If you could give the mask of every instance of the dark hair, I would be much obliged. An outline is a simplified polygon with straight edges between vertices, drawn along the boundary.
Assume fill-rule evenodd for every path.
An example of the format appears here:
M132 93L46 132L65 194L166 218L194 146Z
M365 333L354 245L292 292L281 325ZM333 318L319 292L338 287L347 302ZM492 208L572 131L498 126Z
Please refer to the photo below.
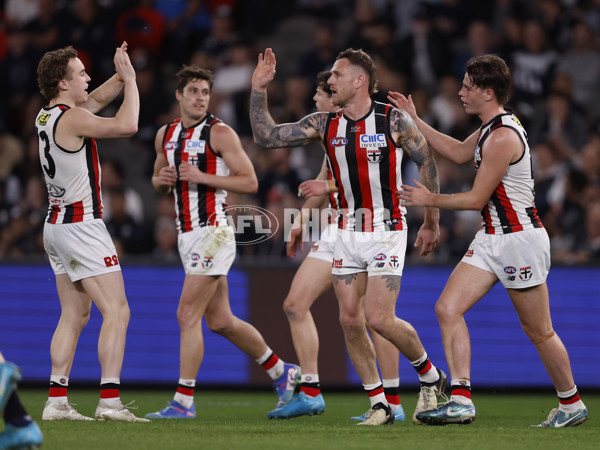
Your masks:
M330 97L332 96L332 92L330 87L327 81L331 76L331 72L329 71L323 71L317 74L316 80L317 88L319 88L322 90Z
M354 49L346 49L337 56L336 60L343 59L343 58L348 59L351 64L361 67L366 73L369 80L369 95L372 95L378 91L378 79L375 65L371 57L361 49L358 50Z
M176 89L182 94L185 86L193 80L205 80L209 83L209 88L212 89L213 81L213 75L210 70L204 69L194 65L184 65L176 74L177 81L177 85Z
M68 67L69 61L76 58L78 53L71 45L57 50L46 52L40 61L37 70L38 83L41 94L49 101L55 98L59 93L58 83L68 75Z
M511 80L511 76L510 71L504 60L498 56L493 54L472 57L466 64L466 71L475 86L484 89L492 89L500 105L505 105L509 99Z

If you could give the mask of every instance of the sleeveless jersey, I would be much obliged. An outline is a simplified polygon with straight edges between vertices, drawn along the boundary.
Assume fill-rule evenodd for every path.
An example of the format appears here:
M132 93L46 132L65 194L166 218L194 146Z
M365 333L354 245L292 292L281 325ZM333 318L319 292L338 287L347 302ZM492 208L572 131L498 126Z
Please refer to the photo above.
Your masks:
M85 138L83 145L78 151L68 151L57 144L55 138L56 127L63 113L71 107L64 105L56 105L52 107L45 107L38 113L35 124L39 142L39 148L40 162L43 170L48 191L49 209L46 221L53 224L66 223L73 223L102 218L102 205L100 176L101 172L95 138Z
M329 114L324 134L324 143L329 165L338 188L339 213L338 228L354 231L365 232L406 229L405 219L406 209L401 205L396 195L402 183L401 170L403 150L395 145L390 132L390 115L393 108L389 105L373 101L370 112L364 117L356 121L347 118L343 113L343 109Z
M179 166L182 161L187 161L206 173L226 177L229 173L229 169L222 158L214 152L210 144L210 131L212 126L221 121L208 112L203 120L190 128L183 127L180 118L167 125L163 142L163 151L169 165L179 170ZM225 209L227 192L222 189L217 189L201 184L191 183L178 179L173 188L175 203L177 228L180 233L188 232L200 227L214 225L228 225Z
M504 113L495 117L489 122L481 127L474 158L475 168L479 169L482 160L485 155L482 150L484 143L492 131L501 127L507 127L515 131L519 136L524 146L524 152L520 159L510 164L505 174L486 205L481 211L483 228L487 234L505 234L520 231L531 228L539 228L543 227L536 210L534 200L534 181L533 176L531 154L527 139L527 134L519 120L512 113Z
M339 210L338 192L330 192L328 196L329 198L329 206L330 210L336 211L336 214L329 214L329 224L334 224L337 220L337 212ZM327 180L334 180L333 174L328 159L327 164Z

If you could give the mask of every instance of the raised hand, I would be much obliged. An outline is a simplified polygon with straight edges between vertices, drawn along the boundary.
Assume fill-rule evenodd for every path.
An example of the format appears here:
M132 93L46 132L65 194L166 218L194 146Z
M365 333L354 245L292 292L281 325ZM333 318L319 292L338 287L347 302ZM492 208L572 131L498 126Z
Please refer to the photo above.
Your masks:
M387 97L393 105L400 109L406 111L414 121L417 117L416 109L410 94L407 99L404 95L394 91L389 91Z
M276 58L271 48L267 48L264 53L264 57L261 52L258 57L258 62L252 77L252 89L261 90L265 90L270 81L272 81L276 72Z
M124 41L121 46L116 49L114 57L114 61L115 69L117 73L117 78L121 81L125 82L135 80L136 76L135 70L132 65L129 56L127 52L127 42Z

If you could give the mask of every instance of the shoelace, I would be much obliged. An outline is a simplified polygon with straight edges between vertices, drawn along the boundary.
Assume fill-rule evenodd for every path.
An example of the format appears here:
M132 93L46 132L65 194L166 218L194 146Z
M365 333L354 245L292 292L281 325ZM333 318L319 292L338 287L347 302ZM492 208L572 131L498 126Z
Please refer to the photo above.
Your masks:
M558 413L560 411L556 408L553 408L550 413L546 421L543 422L543 424L548 425L555 417Z
M121 406L118 408L117 409L118 411L129 410L133 410L138 409L138 406L132 404L136 401L134 400L124 405L122 403Z

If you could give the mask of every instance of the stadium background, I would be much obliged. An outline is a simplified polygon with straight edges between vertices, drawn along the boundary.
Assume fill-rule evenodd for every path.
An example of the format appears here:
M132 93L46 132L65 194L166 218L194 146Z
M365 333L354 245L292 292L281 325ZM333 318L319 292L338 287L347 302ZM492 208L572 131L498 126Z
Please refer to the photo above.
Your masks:
M177 253L171 199L156 196L149 182L154 158L152 143L156 130L178 113L173 97L173 75L181 64L193 62L215 70L211 110L238 131L259 176L260 190L256 196L229 195L229 204L262 206L281 218L284 209L302 206L295 194L300 181L316 175L323 152L316 146L266 152L252 142L247 103L250 77L259 51L272 46L278 58L277 75L268 95L276 122L293 121L312 111L315 73L330 67L338 51L348 47L365 48L379 66L381 100L388 89L412 93L422 118L460 139L479 125L463 112L457 97L464 62L472 55L496 51L509 61L515 86L510 105L528 128L534 159L538 209L552 238L553 266L549 280L554 324L568 348L579 387L598 388L600 321L598 266L600 255L600 2L569 0L498 1L410 0L184 1L6 0L1 9L0 53L0 350L24 369L25 382L46 383L49 374L49 342L60 312L53 276L42 250L41 231L47 205L32 119L43 104L36 87L35 68L42 52L72 43L79 50L95 87L113 73L112 56L120 40L127 39L138 76L142 105L139 132L133 139L99 142L103 171L104 218L119 249L132 314L122 381L140 384L173 384L177 376L179 338L175 312L183 277ZM229 280L233 312L253 323L283 359L295 361L288 325L281 306L294 272L306 252L290 262L285 256L281 233L259 245L241 247ZM467 315L473 343L473 378L482 387L551 386L537 355L521 331L508 297L499 286ZM478 226L478 212L442 212L442 241L436 253L425 260L409 250L397 314L414 324L436 363L446 366L433 306L454 263L459 260ZM328 293L313 308L321 338L320 369L323 386L357 386L359 381L346 356L333 293ZM206 356L198 377L199 383L265 387L269 382L256 364L220 337L207 331ZM71 381L96 383L99 375L96 348L100 319L96 309L80 338ZM442 192L456 192L468 187L474 173L471 165L456 167L438 159ZM416 378L407 361L401 360L401 385L416 385ZM409 211L409 227L416 233L420 219L418 210ZM414 168L407 163L404 176L412 180ZM105 114L113 114L118 104L108 108Z

